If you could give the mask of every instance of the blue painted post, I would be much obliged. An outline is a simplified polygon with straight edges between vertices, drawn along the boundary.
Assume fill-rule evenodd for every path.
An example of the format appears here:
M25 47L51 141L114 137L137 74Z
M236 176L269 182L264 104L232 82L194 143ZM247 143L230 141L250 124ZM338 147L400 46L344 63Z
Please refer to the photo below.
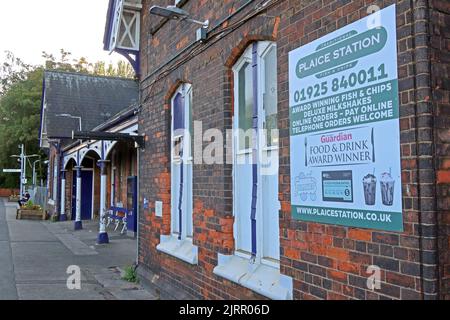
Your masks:
M61 194L60 213L60 221L66 221L67 219L67 217L65 211L65 198L66 180L66 170L62 170L61 173Z
M182 215L183 200L182 202L183 195L184 179L183 174L184 176L183 163L183 152L181 152L181 156L180 173L180 181L179 200L179 207L178 205L179 213L179 235L178 239L181 240L182 238L182 220L183 213Z
M106 231L106 181L107 183L106 165L107 161L101 160L99 163L101 172L100 195L100 212L99 233L97 243L100 244L109 244L109 239L108 235Z
M77 230L82 230L81 209L81 189L82 179L81 175L82 171L82 167L77 165L76 170L77 178L76 191L76 216L74 229Z

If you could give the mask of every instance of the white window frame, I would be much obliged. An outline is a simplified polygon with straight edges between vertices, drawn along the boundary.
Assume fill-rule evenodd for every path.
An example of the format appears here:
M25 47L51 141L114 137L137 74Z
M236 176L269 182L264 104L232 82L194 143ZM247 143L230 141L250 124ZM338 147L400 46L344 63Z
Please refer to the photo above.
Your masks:
M239 284L271 299L293 299L293 279L280 273L280 264L279 260L266 259L261 255L264 250L262 249L264 236L263 231L263 227L261 201L263 193L260 186L258 188L257 231L257 255L253 261L251 256L251 252L244 252L239 249L239 242L238 225L240 217L237 210L236 193L236 166L233 164L233 213L235 220L233 231L235 239L235 252L231 255L218 254L218 265L213 269L215 274L228 280ZM259 122L259 128L262 128L262 124L265 120L261 115L265 115L263 108L263 88L265 88L265 83L264 79L265 75L262 71L263 59L270 49L277 47L273 42L258 42L258 79L259 83L258 88L259 114L258 118ZM232 69L234 74L234 93L235 104L233 128L239 128L238 92L239 86L237 79L239 70L243 63L252 59L253 46L250 45ZM253 152L253 150L242 150L238 153L238 131L234 129L233 144L233 160L236 164L236 155L248 152ZM258 153L265 151L277 150L279 146L266 147L258 148ZM258 185L261 185L261 167L259 164L258 169ZM245 212L245 218L249 219L249 213ZM278 243L280 237L278 228ZM278 174L275 179L278 183ZM277 199L279 207L278 192L277 194Z
M237 109L239 104L239 94L238 96L239 88L239 72L247 62L251 68L252 62L252 52L251 47L247 48L243 55L233 67L232 69L234 78L234 100L235 98L234 104L237 111L234 116L234 128L239 129L239 110ZM237 131L235 137L235 142L234 140L235 146L234 151L238 155L251 154L253 150L252 148L240 149L240 138Z
M264 96L266 84L264 59L273 48L276 52L277 47L275 43L271 42L260 42L258 46L259 87L258 94L258 98L260 110L259 123L258 122L259 128L263 128L263 125L266 119L266 115L264 107ZM270 224L270 222L265 221L262 216L263 212L262 207L257 214L257 232L259 236L257 239L257 243L259 250L257 250L257 258L259 258L261 263L279 269L280 265L280 246L278 244L278 255L276 258L263 256L264 250L264 223ZM279 156L279 144L275 146L267 146L268 142L265 138L265 143L261 148L260 152L272 152L277 151ZM276 180L278 184L278 192L276 192L278 210L282 209L278 198L279 186L279 165L277 171ZM264 198L263 189L258 187L258 194L259 204ZM258 172L259 186L262 182L261 180L262 176L260 173L261 168L258 165ZM280 244L280 234L278 229L278 243ZM275 71L278 76L277 67ZM278 80L277 82L277 90L278 88ZM277 218L279 215L277 210L277 212ZM277 112L278 114L278 107Z
M53 164L53 179L52 194L52 198L55 202L57 199L57 195L58 177L58 167L59 163L57 153L54 157Z
M174 164L182 162L192 167L193 163L193 158L191 144L190 130L194 123L190 123L190 109L192 113L192 109L192 86L184 82L173 95L171 99L171 121L170 132L171 142L170 153L172 178L174 170ZM160 243L157 247L158 250L173 256L194 265L198 264L198 247L193 244L193 234L194 230L193 221L193 198L183 203L181 236L181 240L179 240L180 233L176 230L177 219L179 219L178 204L174 202L174 195L179 194L179 187L173 185L173 179L171 179L171 236L161 235ZM184 130L183 134L174 135L174 103L175 99L178 94L183 95L185 112L184 123ZM189 188L192 196L193 180L193 170L183 170L184 179L183 184ZM183 136L183 154L181 158L174 155L174 147L175 139ZM183 197L185 196L185 192L183 192ZM190 172L191 176L187 176ZM175 169L179 170L179 167Z
M194 137L189 137L190 131L192 125L189 121L189 111L192 106L189 105L190 101L189 96L192 95L192 88L190 84L182 84L174 94L171 100L171 172L173 172L175 163L179 164L181 161L186 164L192 166L193 160L191 146L191 139ZM184 106L185 110L184 119L184 134L175 135L173 130L174 126L174 103L175 99L178 94L181 94L184 98L185 105ZM183 210L181 237L183 239L193 239L193 229L192 225L193 215L193 205L189 211ZM176 222L178 218L178 204L172 202L171 207L171 231L173 235L178 237L179 233L174 231ZM173 147L176 139L181 137L183 138L183 154L182 158L174 156ZM172 194L170 199L173 199L174 192L179 195L179 187L175 189L172 185L171 190ZM185 185L190 184L192 191L192 184L193 180L191 175L190 181L183 180ZM189 234L186 233L187 229L187 225L191 226ZM183 172L185 176L188 172ZM184 205L188 205L189 202Z
M263 257L264 235L264 220L262 214L263 212L260 206L264 195L261 187L261 178L260 167L258 164L258 206L256 220L256 231L257 235L256 239L257 247L257 251L255 259L255 264L264 264L274 268L280 268L280 264L279 259L275 259L268 257ZM263 115L265 115L263 108L263 103L265 83L265 77L263 60L272 48L276 48L276 44L268 41L258 42L258 122L258 128L263 128ZM252 65L252 44L244 52L232 69L234 78L234 104L235 108L233 124L235 129L239 129L239 72L246 62ZM251 252L244 251L239 246L240 243L238 225L241 219L248 219L248 212L245 216L238 214L240 211L237 207L236 201L233 201L233 213L235 220L233 231L235 239L235 255L247 259L251 259ZM250 155L254 152L252 148L240 150L240 145L239 132L234 129L233 150L233 155L234 163L236 163L236 156L245 154ZM272 146L268 147L267 144L258 151L272 151L279 150L279 146ZM235 167L233 164L233 190L236 190L237 179L235 177Z
M111 207L114 207L115 205L115 191L116 185L115 181L117 172L117 168L115 165L115 153L114 151L111 157L111 180L110 182L111 186L110 198L111 196L110 203Z

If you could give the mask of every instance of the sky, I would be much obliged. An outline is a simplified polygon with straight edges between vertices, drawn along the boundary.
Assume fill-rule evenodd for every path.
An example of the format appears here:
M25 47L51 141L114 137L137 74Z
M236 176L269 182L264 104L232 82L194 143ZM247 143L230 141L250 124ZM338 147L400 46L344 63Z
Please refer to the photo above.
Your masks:
M108 0L14 0L10 1L0 0L0 65L5 56L4 51L7 50L13 52L15 56L30 64L42 64L44 61L42 57L42 50L51 53L58 57L61 48L72 53L73 58L85 57L91 62L102 61L115 63L125 59L116 53L109 54L109 52L103 50L103 37L107 12Z

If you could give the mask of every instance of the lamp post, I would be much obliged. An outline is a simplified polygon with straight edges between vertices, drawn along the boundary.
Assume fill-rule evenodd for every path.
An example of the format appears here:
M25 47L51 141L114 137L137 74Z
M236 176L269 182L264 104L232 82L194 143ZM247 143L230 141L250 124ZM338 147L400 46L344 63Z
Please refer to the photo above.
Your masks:
M21 155L11 155L12 158L19 158L20 164L21 162L20 175L20 196L22 196L24 192L24 181L26 178L26 163L27 159L34 157L39 157L41 156L36 154L32 155L25 155L24 146L23 144L19 146L19 147L21 151Z
M45 160L43 163L48 166L48 165L50 161L49 160ZM43 180L41 176L41 179L40 184L42 188L43 186ZM47 176L47 180L48 182L48 178ZM48 186L47 187L48 189Z
M37 163L41 162L41 159L37 160L36 159L33 163L33 184L35 187L37 182L36 179L37 181L36 176L36 172L35 167Z

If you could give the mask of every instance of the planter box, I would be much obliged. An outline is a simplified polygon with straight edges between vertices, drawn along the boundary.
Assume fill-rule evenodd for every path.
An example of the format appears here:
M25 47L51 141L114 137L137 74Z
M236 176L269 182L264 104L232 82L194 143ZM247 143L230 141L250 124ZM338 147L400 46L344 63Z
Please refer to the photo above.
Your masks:
M46 220L46 212L43 210L32 210L22 209L18 209L16 219L21 220Z

